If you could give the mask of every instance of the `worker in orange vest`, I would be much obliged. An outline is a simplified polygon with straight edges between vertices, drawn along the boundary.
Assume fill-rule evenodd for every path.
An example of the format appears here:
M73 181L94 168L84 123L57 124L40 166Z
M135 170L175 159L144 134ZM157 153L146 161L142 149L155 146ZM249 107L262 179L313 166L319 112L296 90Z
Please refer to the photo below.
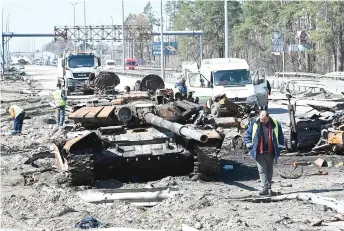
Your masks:
M25 110L22 108L16 105L13 105L8 108L8 112L10 113L12 119L14 119L14 121L13 130L9 133L12 134L10 135L21 134L23 123L25 115Z

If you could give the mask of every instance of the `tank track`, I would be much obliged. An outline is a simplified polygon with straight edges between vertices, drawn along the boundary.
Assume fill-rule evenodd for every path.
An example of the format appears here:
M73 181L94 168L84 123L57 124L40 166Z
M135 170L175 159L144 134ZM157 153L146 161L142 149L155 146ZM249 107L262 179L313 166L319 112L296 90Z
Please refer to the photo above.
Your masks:
M204 144L198 143L193 145L192 150L194 154L194 169L192 174L191 175L191 179L193 180L197 180L199 179L207 181L214 179L216 177L220 170L220 165L218 157L218 149L215 144Z
M94 170L94 165L93 154L90 154L86 153L81 155L69 154L68 157L68 169L67 184L75 186L86 185L91 185L93 184L95 179Z

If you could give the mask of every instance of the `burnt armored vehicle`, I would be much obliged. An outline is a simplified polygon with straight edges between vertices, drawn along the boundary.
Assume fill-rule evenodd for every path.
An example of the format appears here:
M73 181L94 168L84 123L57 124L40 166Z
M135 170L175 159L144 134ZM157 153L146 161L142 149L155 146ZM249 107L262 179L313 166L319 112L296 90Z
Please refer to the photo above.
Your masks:
M210 125L202 124L195 125L172 122L159 116L155 104L143 103L136 102L131 104L91 108L87 107L81 108L70 115L70 119L82 122L86 127L99 128L95 130L90 130L84 135L71 139L62 147L55 146L55 152L58 168L69 172L71 184L75 185L92 184L94 179L115 179L127 182L138 180L142 181L154 178L158 179L167 175L186 175L191 172L195 178L203 178L215 176L219 170L217 154L222 145L223 135ZM166 112L165 116L173 120L183 120L184 115L176 116ZM173 108L173 104L160 106L167 108Z
M111 101L111 105L103 106L81 107L70 114L69 119L74 121L83 127L84 131L80 132L68 132L64 142L55 143L54 150L58 169L68 172L69 183L73 185L88 185L99 179L116 179L124 182L143 181L161 178L168 175L185 175L190 174L193 179L207 179L215 177L220 168L217 156L221 147L224 137L223 133L217 128L212 119L208 117L201 105L187 100L173 101L173 94L167 89L160 89L164 87L163 82L154 81L151 77L142 80L141 91L134 91L118 96Z

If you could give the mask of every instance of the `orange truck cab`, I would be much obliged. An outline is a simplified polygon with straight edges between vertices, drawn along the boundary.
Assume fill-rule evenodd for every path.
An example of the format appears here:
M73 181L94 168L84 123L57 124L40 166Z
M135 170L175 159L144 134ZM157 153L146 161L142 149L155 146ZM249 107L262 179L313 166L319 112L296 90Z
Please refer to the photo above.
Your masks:
M129 69L133 70L136 69L137 63L136 59L130 58L126 58L125 61L125 65L126 69L130 70Z

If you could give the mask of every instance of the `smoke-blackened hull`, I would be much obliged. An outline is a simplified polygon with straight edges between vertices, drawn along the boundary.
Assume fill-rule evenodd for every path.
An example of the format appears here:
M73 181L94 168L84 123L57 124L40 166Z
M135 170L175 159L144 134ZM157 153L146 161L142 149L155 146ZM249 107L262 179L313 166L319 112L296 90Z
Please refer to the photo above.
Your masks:
M130 132L122 135L123 140L119 140L110 142L100 140L98 136L93 132L77 138L68 141L60 151L55 152L55 155L58 168L68 172L67 180L70 185L92 185L94 180L115 179L123 182L146 181L161 179L166 176L176 176L187 175L193 171L194 161L193 155L182 147L174 143L169 143L169 137L155 129L147 131L143 131L136 134ZM137 136L144 140L135 139Z

